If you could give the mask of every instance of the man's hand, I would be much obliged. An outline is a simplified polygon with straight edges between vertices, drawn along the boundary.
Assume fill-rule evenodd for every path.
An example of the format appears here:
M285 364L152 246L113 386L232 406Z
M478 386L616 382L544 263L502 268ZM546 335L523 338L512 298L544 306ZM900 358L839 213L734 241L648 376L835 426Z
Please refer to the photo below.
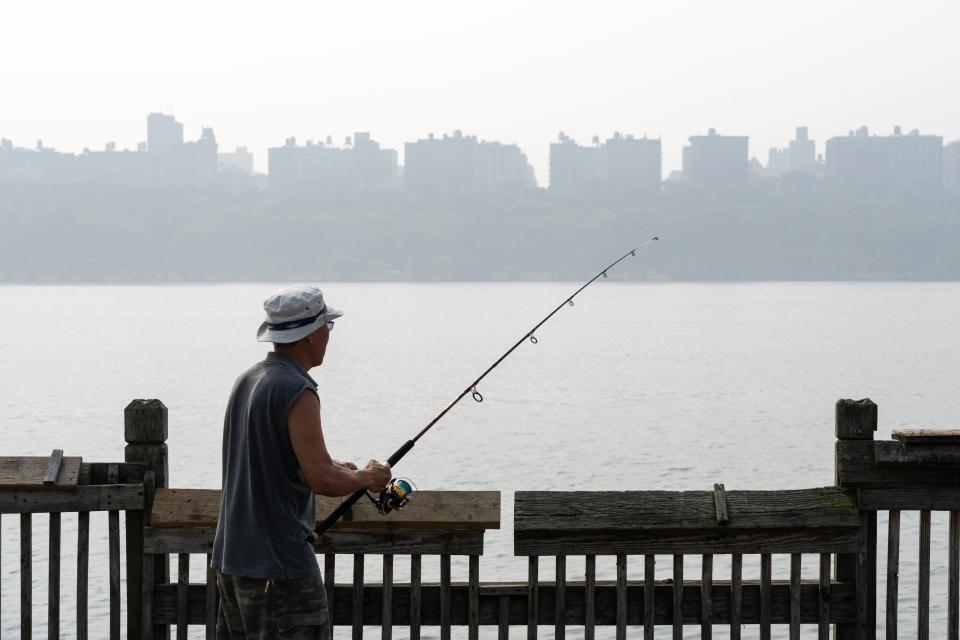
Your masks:
M358 468L356 464L352 462L346 461L341 461L333 460L334 464L346 469L351 470L357 470Z
M391 469L389 465L373 460L369 460L365 467L364 472L367 474L368 480L366 488L373 492L380 492L389 482L391 478Z

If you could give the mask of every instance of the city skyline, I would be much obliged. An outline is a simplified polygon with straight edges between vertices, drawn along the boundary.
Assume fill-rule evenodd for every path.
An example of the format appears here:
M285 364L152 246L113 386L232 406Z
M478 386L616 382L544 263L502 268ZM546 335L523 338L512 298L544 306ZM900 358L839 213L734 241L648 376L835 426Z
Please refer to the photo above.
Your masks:
M915 128L906 132L899 126L879 135L865 126L817 142L806 126L798 126L786 146L768 148L766 165L749 148L749 135L731 135L711 127L705 135L690 135L682 149L681 168L664 171L662 140L616 131L607 139L595 135L583 145L561 130L549 147L548 179L538 181L525 149L495 140L484 140L461 130L405 141L400 150L385 147L367 131L355 131L338 144L331 135L299 144L294 136L268 149L268 173L255 172L254 152L244 145L229 151L220 146L213 127L202 127L198 140L187 140L185 125L172 114L154 112L147 115L146 141L136 143L135 150L120 148L111 140L98 150L84 148L80 154L61 150L38 139L32 149L0 136L0 180L81 181L109 184L209 185L215 183L262 188L314 188L451 193L499 193L525 188L545 188L562 194L600 189L641 203L659 195L662 188L687 184L701 188L745 188L756 180L781 179L795 171L850 187L936 191L942 187L953 194L960 190L956 153L960 143Z
M101 148L108 139L131 149L142 139L140 113L176 113L194 140L202 127L215 127L221 147L254 149L257 169L266 169L266 149L290 137L340 140L358 130L374 132L382 146L399 150L410 137L458 130L526 149L540 184L546 184L549 144L560 130L579 141L620 131L662 140L664 174L681 166L681 150L688 137L710 129L750 136L750 154L764 161L768 148L781 147L799 123L820 141L864 125L884 133L898 126L936 132L948 140L960 139L960 88L952 81L956 64L954 25L960 22L960 5L954 2L922 0L905 7L884 1L863 5L817 1L796 6L758 2L661 4L602 2L593 5L491 2L467 7L430 0L357 6L291 2L282 11L264 12L243 3L168 3L147 22L129 5L111 0L99 4L95 21L83 7L67 3L20 3L2 9L7 30L0 44L0 134L28 147L39 137L61 149Z
M683 148L687 146L691 137L705 137L720 128L708 125L693 131L672 145L663 139L640 132L623 130L597 131L585 136L573 135L566 129L560 129L541 145L532 149L502 138L481 136L471 130L455 128L449 131L434 130L402 136L396 146L371 128L344 129L342 134L325 132L306 136L291 134L269 143L266 147L260 148L246 142L243 135L234 136L227 143L216 124L185 123L177 113L151 112L174 117L185 127L183 136L200 139L206 130L215 131L221 155L241 153L250 155L239 162L243 166L251 166L254 172L268 174L270 149L281 146L291 140L303 145L310 144L333 146L341 145L359 132L373 134L382 148L396 150L398 163L402 167L406 165L405 145L420 138L452 136L459 130L484 141L517 146L525 153L534 171L537 185L542 188L549 187L550 167L550 149L561 135L586 147L619 135L639 139L651 139L660 141L662 157L661 180L667 180L672 172L683 170ZM758 161L768 170L778 161L769 155L775 150L788 151L798 128L805 129L816 146L815 160L823 161L828 139L848 136L857 131L866 130L873 136L887 136L899 131L920 131L924 135L936 135L942 137L944 147L960 140L960 132L955 137L917 125L914 120L898 122L887 128L873 125L870 121L862 121L854 126L836 128L829 133L816 132L801 123L795 123L768 147L762 147L750 131L723 131L724 135L741 136L747 139L748 149L747 158ZM80 154L106 150L135 151L147 142L141 114L140 119L141 134L132 136L129 141L118 142L119 137L113 136L75 148L61 146L57 141L42 135L34 139L17 139L4 129L0 129L0 137L11 142L17 148L34 149L40 141L45 148L64 153ZM675 164L667 165L667 158L676 158ZM542 156L543 162L534 161Z

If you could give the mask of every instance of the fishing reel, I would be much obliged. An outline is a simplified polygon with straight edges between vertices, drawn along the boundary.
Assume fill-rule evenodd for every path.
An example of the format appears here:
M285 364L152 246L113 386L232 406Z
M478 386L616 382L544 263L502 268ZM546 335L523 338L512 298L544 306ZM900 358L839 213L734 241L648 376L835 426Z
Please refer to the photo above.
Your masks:
M382 515L386 515L395 510L400 510L406 507L416 491L415 485L408 478L393 478L387 485L376 497L371 491L366 491L367 496Z

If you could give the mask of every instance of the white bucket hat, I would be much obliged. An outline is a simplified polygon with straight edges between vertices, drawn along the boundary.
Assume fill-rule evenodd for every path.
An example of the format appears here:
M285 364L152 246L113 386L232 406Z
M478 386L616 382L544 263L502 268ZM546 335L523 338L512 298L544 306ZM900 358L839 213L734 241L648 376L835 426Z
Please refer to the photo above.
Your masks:
M326 306L322 292L318 287L310 285L293 285L281 289L270 295L264 302L264 309L266 313L266 320L260 325L257 335L258 341L286 344L295 342L319 329L326 323L342 316L343 312Z

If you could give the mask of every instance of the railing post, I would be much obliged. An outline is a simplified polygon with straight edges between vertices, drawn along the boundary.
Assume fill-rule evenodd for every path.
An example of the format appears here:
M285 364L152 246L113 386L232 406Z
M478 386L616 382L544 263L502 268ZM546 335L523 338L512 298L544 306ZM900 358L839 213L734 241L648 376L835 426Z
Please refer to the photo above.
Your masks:
M857 608L857 624L836 625L835 640L876 640L876 572L877 516L876 511L861 511L861 544L857 554L837 554L835 565L835 579L839 582L853 582L856 586ZM841 453L842 442L851 440L872 441L877 428L878 416L877 405L868 399L857 400L841 399L836 402L835 431L836 436L835 479L837 486L844 487L843 460Z
M146 463L154 475L156 487L168 487L168 452L166 442L168 435L168 412L166 407L159 399L142 400L138 399L131 402L124 410L125 462ZM127 638L138 639L142 637L142 617L143 535L144 520L142 512L128 512L126 516L127 587ZM156 582L169 582L169 559L165 556L155 556L154 574ZM154 631L154 638L169 638L169 625L158 625Z

